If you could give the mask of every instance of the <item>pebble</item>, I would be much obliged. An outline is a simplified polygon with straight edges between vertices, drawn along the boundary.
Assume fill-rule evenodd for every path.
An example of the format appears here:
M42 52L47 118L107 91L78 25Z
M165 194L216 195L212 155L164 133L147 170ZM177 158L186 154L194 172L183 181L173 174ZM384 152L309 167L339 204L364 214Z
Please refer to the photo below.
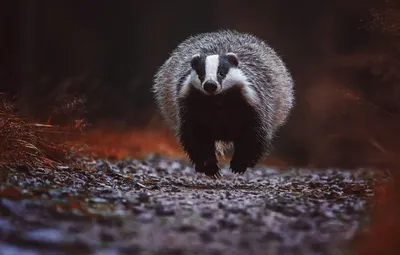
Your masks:
M140 192L138 196L138 201L142 203L148 203L150 200L150 196L149 194L144 192Z
M174 210L167 208L161 204L157 204L155 207L155 212L157 216L171 216L175 214Z
M201 213L201 216L204 218L211 218L213 217L213 213L212 211L207 209L205 210L203 209Z
M312 254L312 249L324 254L333 246L348 241L368 217L367 210L369 206L366 196L372 196L378 181L367 171L328 170L322 171L289 169L285 172L266 167L259 167L253 171L249 169L243 177L234 176L226 167L222 169L222 179L212 180L196 173L188 163L166 159L159 156L142 161L130 159L115 161L95 160L95 167L89 159L86 170L74 171L64 168L34 172L19 171L7 177L0 188L2 193L5 185L14 185L20 189L21 193L8 195L28 196L32 194L47 194L40 191L45 186L51 185L48 198L37 196L33 199L17 200L0 199L4 211L0 217L0 232L7 236L11 236L23 245L27 236L44 247L49 240L58 243L76 240L72 245L89 247L101 253L96 247L104 247L103 252L130 254L140 251L144 254L168 254L171 250L181 254L264 254L273 250L281 254L294 251L298 254ZM89 211L101 217L97 220L85 213L85 206L95 207ZM68 208L70 198L75 215ZM133 174L132 179L128 178L127 174ZM43 178L50 175L55 178Z
M147 211L146 210L144 207L138 206L134 206L133 208L133 212L137 214L143 213Z
M199 231L199 236L202 241L206 243L212 242L214 240L213 235L209 232L205 231L201 231L200 233Z
M141 213L143 214L139 214L136 218L139 222L145 223L149 223L153 221L154 217L155 216L151 213Z

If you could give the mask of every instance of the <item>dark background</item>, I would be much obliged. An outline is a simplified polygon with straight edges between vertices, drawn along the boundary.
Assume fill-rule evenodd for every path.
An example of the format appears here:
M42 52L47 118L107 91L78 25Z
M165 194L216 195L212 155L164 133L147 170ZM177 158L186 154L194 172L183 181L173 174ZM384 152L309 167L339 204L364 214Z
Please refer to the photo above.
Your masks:
M58 0L22 1L0 1L0 85L2 91L16 95L16 102L21 115L37 121L46 121L52 115L52 123L66 124L77 118L86 118L93 128L107 126L117 129L146 128L160 127L163 123L157 114L150 90L154 73L180 41L194 34L226 28L252 33L265 40L280 54L293 74L296 85L296 106L286 126L281 129L275 142L275 154L294 164L302 165L354 167L364 165L389 166L393 164L400 150L398 144L400 90L397 85L399 80L397 36L383 31L379 25L370 27L375 22L370 10L391 8L398 3L373 0L335 1L308 0L230 1L224 0L182 1L154 1Z

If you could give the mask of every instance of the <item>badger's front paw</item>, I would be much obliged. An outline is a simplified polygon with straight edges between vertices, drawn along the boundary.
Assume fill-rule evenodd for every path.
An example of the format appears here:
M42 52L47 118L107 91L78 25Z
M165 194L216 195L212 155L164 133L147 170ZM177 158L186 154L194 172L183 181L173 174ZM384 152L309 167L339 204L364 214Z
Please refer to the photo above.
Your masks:
M247 170L248 164L232 160L230 164L230 168L233 173L238 174L245 174L243 173Z
M195 169L195 171L199 173L203 173L207 176L217 179L221 177L220 170L219 166L215 163L213 164L196 164Z

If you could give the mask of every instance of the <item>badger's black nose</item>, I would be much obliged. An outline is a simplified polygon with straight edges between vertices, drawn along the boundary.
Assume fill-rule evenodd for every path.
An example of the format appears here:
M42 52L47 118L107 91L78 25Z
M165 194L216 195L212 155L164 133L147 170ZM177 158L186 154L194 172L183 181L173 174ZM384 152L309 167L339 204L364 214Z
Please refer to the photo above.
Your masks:
M208 93L212 94L213 93L217 90L218 86L218 85L215 81L209 80L211 81L206 81L203 85L204 90Z

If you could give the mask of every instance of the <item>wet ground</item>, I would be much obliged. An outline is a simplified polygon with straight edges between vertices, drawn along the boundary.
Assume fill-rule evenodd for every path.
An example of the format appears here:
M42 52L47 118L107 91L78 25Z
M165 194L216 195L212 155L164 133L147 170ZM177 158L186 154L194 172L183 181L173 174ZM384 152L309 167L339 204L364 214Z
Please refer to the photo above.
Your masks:
M367 170L348 171L328 169L324 170L286 169L281 171L263 166L248 171L243 175L234 175L225 167L220 180L214 180L195 173L188 163L154 156L144 160L130 160L112 161L82 159L76 167L61 167L56 170L46 169L29 169L23 166L13 169L2 169L0 175L0 254L216 254L352 254L348 244L369 221L368 210L375 185L384 180L384 175Z

